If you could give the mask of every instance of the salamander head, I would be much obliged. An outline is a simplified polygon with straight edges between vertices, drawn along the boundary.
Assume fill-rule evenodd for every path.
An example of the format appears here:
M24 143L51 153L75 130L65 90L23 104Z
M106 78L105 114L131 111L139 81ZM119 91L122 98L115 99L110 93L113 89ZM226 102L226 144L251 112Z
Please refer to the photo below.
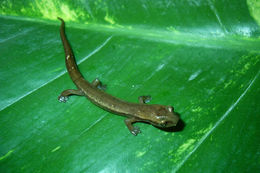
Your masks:
M150 123L156 126L165 128L170 127L176 126L179 120L179 115L178 117L174 111L174 108L171 106L155 105L151 105L153 108L152 116L150 116Z

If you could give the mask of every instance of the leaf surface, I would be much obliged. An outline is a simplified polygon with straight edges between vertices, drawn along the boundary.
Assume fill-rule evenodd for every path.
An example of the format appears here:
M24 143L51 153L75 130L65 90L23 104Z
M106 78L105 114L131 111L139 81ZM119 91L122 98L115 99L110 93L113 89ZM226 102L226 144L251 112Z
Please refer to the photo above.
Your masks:
M0 1L0 93L0 172L194 172L255 172L260 170L260 128L259 124L260 106L260 70L260 47L258 19L256 13L257 4L252 1L207 1L162 1L92 1L21 1L14 3L10 0ZM117 116L100 109L83 97L71 97L66 104L58 102L57 97L64 89L75 88L66 70L64 63L64 54L59 35L59 22L57 16L63 17L66 22L66 33L74 51L79 69L87 80L91 81L97 77L108 87L106 92L130 102L137 102L139 95L152 95L152 104L172 105L179 114L182 121L177 132L167 132L146 124L136 123L143 132L136 137L130 134L124 123L124 117Z

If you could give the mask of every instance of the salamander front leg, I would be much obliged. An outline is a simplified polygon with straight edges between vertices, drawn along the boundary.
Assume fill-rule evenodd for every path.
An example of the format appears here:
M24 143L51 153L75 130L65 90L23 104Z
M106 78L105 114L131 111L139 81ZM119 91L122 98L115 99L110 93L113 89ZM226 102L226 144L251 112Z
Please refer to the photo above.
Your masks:
M106 90L106 85L103 85L101 81L97 78L92 81L92 85L102 90Z
M147 103L151 101L152 97L148 95L149 96L140 96L138 97L139 103L143 104Z
M138 122L138 120L134 118L128 118L124 120L125 123L130 132L131 133L135 136L139 134L140 133L142 132L140 130L139 127L137 127L133 126L133 123Z
M60 95L58 98L59 101L62 102L66 102L67 101L69 96L73 95L84 96L84 94L81 90L67 89L69 90L64 90Z

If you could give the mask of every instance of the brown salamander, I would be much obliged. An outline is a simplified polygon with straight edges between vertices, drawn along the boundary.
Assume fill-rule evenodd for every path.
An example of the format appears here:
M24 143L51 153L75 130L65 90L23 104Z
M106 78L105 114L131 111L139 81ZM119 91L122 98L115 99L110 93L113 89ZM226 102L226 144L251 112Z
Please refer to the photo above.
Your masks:
M109 112L127 117L124 121L130 132L134 135L136 135L141 132L138 127L133 126L133 123L140 122L146 122L158 127L165 128L176 126L179 118L174 111L174 108L171 106L166 106L155 104L151 105L145 104L152 98L149 96L139 96L139 103L130 103L122 100L106 93L102 88L102 84L97 78L91 83L85 80L82 75L78 69L73 53L72 49L66 37L65 32L65 24L62 18L58 18L61 22L60 31L60 35L63 45L65 53L65 57L66 67L69 74L72 80L77 87L77 90L71 89L66 90L62 92L58 98L62 102L67 102L68 96L73 95L86 96L91 102Z

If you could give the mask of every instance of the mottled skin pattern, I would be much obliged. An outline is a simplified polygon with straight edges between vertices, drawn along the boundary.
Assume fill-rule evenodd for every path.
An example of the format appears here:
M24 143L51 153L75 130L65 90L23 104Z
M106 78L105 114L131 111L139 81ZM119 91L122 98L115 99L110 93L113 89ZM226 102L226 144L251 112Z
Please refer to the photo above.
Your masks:
M72 80L78 89L76 90L70 89L63 91L59 97L59 101L66 102L68 98L68 96L73 95L86 96L91 102L109 112L127 117L125 120L125 123L129 130L134 136L141 132L138 127L134 127L132 123L139 122L146 122L156 126L166 128L171 127L176 125L179 119L180 118L176 115L172 106L166 106L154 104L150 105L145 104L152 98L149 96L139 96L139 103L131 103L127 102L108 94L104 91L104 87L100 81L96 79L91 83L85 80L79 71L71 48L65 34L65 24L62 18L57 19L61 20L60 33L61 39L64 47L65 55L65 60L67 69L70 76Z

